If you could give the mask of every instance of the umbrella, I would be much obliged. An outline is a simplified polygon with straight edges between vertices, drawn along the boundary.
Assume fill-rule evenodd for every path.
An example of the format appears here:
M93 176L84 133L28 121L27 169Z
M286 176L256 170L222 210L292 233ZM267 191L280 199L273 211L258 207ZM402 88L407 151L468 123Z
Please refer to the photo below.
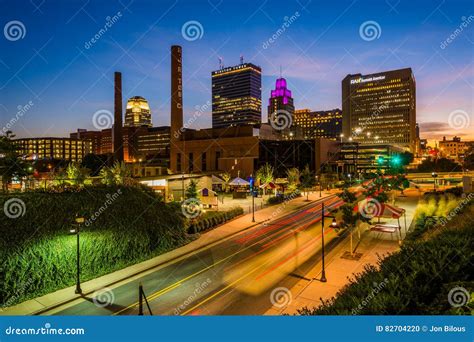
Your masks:
M239 177L236 177L236 178L232 180L229 184L229 185L234 186L247 186L251 184L247 181Z

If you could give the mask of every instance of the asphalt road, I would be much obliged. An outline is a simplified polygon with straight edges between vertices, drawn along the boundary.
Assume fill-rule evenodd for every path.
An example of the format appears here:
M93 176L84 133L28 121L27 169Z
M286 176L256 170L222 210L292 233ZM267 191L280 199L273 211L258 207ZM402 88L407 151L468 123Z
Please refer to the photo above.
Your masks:
M259 315L264 313L280 300L285 301L285 288L290 288L298 281L320 260L321 252L321 201L315 201L305 207L282 218L257 226L223 242L122 285L94 297L86 297L78 303L69 306L54 313L60 315L138 315L138 285L142 284L153 315ZM328 250L338 242L337 234L329 227L331 219L326 219L325 242ZM336 196L324 199L327 210L339 207L342 203ZM149 314L146 304L143 313Z

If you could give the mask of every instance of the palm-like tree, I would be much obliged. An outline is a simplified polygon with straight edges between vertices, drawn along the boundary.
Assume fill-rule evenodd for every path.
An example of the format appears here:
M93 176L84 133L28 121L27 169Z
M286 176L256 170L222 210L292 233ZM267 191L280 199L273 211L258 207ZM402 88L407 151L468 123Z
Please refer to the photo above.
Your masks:
M274 177L274 169L270 164L266 163L257 170L256 175L256 179L257 179L263 184L269 183L273 181Z

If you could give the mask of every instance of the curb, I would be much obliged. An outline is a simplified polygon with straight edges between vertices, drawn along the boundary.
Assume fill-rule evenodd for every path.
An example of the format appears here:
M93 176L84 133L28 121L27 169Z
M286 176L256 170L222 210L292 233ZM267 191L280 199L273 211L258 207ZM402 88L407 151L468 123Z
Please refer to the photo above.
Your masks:
M296 207L291 211L280 216L272 217L270 214L269 218L259 221L219 239L203 245L193 250L181 254L159 263L150 267L130 274L124 278L106 283L93 290L88 291L74 297L41 309L32 312L24 315L41 315L62 306L70 303L74 301L88 296L103 288L112 286L124 281L129 278L131 278L152 270L172 263L182 258L202 251L229 239L230 239L239 234L266 222L271 220L279 219L291 214L295 211L300 210L320 200L319 198L309 202L303 202L303 204ZM227 223L233 221L245 215L245 213L226 222ZM336 196L331 193L322 199L330 198ZM273 207L277 207L282 204L277 204ZM216 226L215 228L207 231L208 232L217 228ZM35 300L36 298L30 299Z

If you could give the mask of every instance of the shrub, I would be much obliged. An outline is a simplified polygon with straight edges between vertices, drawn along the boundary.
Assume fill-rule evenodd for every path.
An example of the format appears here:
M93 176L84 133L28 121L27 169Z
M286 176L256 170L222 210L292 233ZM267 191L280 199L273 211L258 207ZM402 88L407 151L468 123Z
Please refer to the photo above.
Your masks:
M8 199L17 198L26 203L24 215L15 219L0 214L0 253L1 261L0 284L0 303L10 305L73 285L75 281L76 239L68 233L77 213L87 219L81 230L81 280L86 281L147 259L177 247L188 242L179 205L163 203L160 197L136 188L99 186L101 187L85 187L82 191L76 192L48 193L34 192L0 195L0 204L2 208Z
M197 232L201 232L212 228L225 222L228 220L240 215L243 214L243 210L241 207L237 207L224 212L218 212L210 211L205 213L193 221L190 226L188 231L191 233Z
M474 279L474 255L472 248L474 241L474 228L471 223L470 219L474 213L474 206L470 206L465 213L461 214L450 222L449 226L440 226L430 232L427 238L403 245L400 251L389 256L384 259L379 259L378 268L371 266L367 266L362 273L357 274L348 285L339 291L335 298L323 302L319 308L302 308L299 313L305 315L341 315L345 314L382 315L410 315L414 314L423 315L436 313L451 314L466 313L462 310L452 310L451 306L447 306L443 298L447 298L449 290L458 284L464 284L469 293L474 290L472 286ZM374 295L375 288L379 289Z

